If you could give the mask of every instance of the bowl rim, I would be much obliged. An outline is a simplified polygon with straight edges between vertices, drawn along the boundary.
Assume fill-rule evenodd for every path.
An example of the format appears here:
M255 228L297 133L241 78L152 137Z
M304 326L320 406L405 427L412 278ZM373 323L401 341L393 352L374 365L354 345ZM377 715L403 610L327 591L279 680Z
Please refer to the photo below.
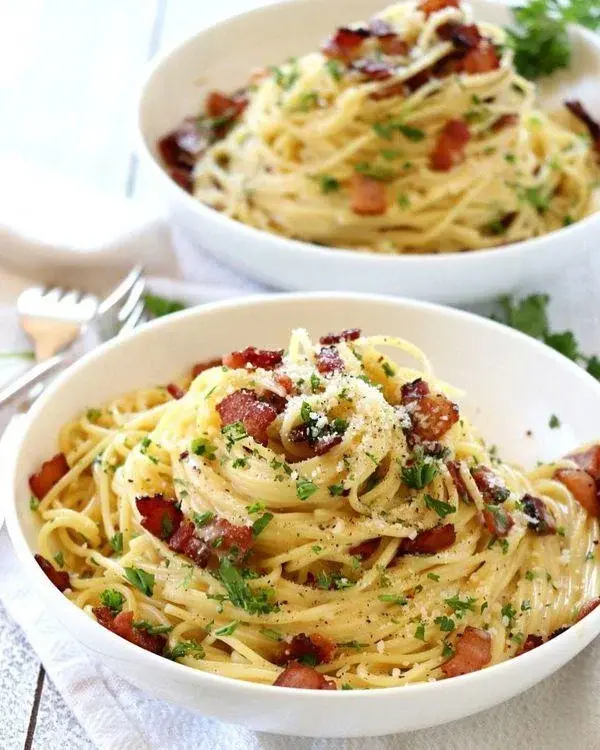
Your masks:
M333 252L342 259L359 264L377 263L382 265L399 263L418 267L421 263L438 264L452 263L465 265L474 262L479 258L482 263L490 256L498 258L500 262L505 258L512 259L520 254L528 254L544 249L544 242L561 240L586 231L600 223L600 209L567 226L556 229L546 234L513 243L478 249L452 252L406 253L379 253L374 251L336 246L321 246L312 242L290 238L248 225L200 202L171 179L155 155L153 145L147 137L144 125L144 106L155 79L160 70L187 48L199 44L205 34L242 20L277 13L283 8L305 4L327 3L331 0L279 0L274 3L253 8L227 17L200 29L173 44L150 61L143 76L137 100L136 133L137 151L145 162L149 163L155 174L160 173L160 177L173 199L184 203L198 218L214 222L226 230L242 232L249 240L264 242L307 254L309 260L315 261L325 258L331 258ZM593 48L600 61L600 36L579 24L571 24L570 31L581 37L589 47ZM510 8L503 0L468 0L474 5Z
M50 582L36 562L19 520L17 506L17 483L21 453L28 442L28 435L40 414L67 382L81 371L101 360L105 353L121 348L125 352L130 341L143 336L153 335L154 331L178 325L180 321L238 307L247 308L267 304L277 305L288 302L318 300L362 301L376 304L383 303L406 309L420 310L476 324L514 340L524 342L576 376L594 385L600 398L600 384L582 368L541 342L505 325L469 312L434 303L387 295L345 292L297 292L289 293L253 295L199 305L158 319L118 339L111 339L86 354L60 374L36 402L26 416L9 462L8 490L9 502L5 509L7 528L18 558L43 594L45 601L54 605L62 614L58 618L62 626L63 617L74 624L66 630L84 629L104 644L104 648L127 661L137 661L139 665L167 670L168 675L179 681L188 680L199 686L206 680L232 690L248 690L270 696L281 694L281 687L236 679L193 668L139 648L104 628L68 599ZM526 664L541 662L550 651L568 651L571 655L558 666L570 661L600 632L600 606L597 609L556 637L519 657L527 662L511 658L478 671L452 678L393 687L352 690L325 691L329 700L365 701L383 695L398 696L429 691L442 696L455 685L469 685L513 672ZM300 700L310 700L324 692L307 689L286 688L283 694L292 694ZM576 647L576 641L583 642L583 646Z

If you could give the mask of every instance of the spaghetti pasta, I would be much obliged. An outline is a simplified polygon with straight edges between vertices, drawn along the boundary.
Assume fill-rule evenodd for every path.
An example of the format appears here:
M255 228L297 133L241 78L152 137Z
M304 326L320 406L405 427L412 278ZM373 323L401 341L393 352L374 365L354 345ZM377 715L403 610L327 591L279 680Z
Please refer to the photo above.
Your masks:
M456 0L425 1L394 4L368 23L338 30L319 53L309 54L254 74L249 89L230 98L212 91L203 116L160 141L162 155L173 176L190 190L198 200L248 225L285 236L328 246L387 253L424 253L475 250L524 240L551 232L586 216L599 208L594 188L600 176L593 142L567 110L556 118L537 109L535 85L516 73L503 29L484 22L474 25L469 6Z
M449 397L457 391L436 379L425 355L410 342L391 336L362 337L357 329L325 337L315 347L304 330L295 330L285 352L250 349L223 357L224 365L198 366L174 388L146 388L89 411L64 427L59 436L60 453L30 479L41 523L38 560L54 584L75 604L112 631L135 644L201 670L248 681L324 689L388 687L461 674L503 661L542 642L598 604L598 502L592 477L600 472L600 449L594 448L526 474L494 457ZM413 364L399 364L383 352L392 348Z

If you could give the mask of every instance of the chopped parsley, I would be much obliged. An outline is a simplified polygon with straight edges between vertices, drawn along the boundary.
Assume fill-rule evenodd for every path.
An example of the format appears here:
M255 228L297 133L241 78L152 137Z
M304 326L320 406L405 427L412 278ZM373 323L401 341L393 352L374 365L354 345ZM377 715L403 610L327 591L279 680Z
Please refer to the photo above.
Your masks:
M334 59L330 59L326 61L325 66L329 74L334 80L338 82L342 79L343 75L343 68L339 61Z
M404 484L409 488L419 490L427 486L434 478L438 472L436 464L431 461L425 461L423 454L421 452L414 455L411 465L402 467L401 472L401 477Z
M266 511L261 517L254 521L252 528L252 533L254 537L257 537L266 527L274 517L272 513Z
M112 589L105 589L100 593L99 597L102 604L110 609L115 615L121 612L125 599L123 595L118 590Z
M405 194L399 194L397 198L397 203L400 208L405 209L410 207L410 201L409 197Z
M382 157L386 160L390 161L398 158L402 156L402 152L398 150L392 149L382 149L380 153Z
M86 418L91 422L95 422L101 417L102 413L102 411L98 409L94 408L91 408L87 410L86 414Z
M531 605L530 600L524 600L521 604L520 608L523 612L531 610Z
M140 621L134 621L133 626L135 629L144 631L151 635L158 635L167 633L173 630L173 625L157 625L145 620Z
M317 91L313 90L312 91L304 92L299 96L296 103L293 107L293 111L300 112L307 112L316 107L319 101L319 95Z
M62 568L64 565L64 556L62 551L60 551L54 555L54 560L58 566Z
M247 436L247 432L242 421L237 421L224 426L221 430L222 434L226 436L229 449L237 442L243 439Z
M448 658L453 657L455 652L451 645L448 642L444 641L444 644L442 652L442 657L444 658Z
M315 393L319 391L321 387L321 380L317 375L313 373L310 378L310 384L312 393Z
M236 469L237 468L245 468L248 466L248 462L246 458L237 458L233 461L232 466L232 468Z
M344 490L345 489L343 484L334 484L328 486L328 490L330 495L333 496L339 496L343 494Z
M422 641L425 641L425 624L422 622L417 625L417 627L415 631L414 637Z
M193 520L196 526L201 527L205 526L215 518L215 513L211 511L206 511L202 513L193 512L192 516Z
M41 501L34 496L32 495L31 494L29 503L29 507L31 511L37 511L39 507Z
M309 499L318 489L317 485L311 481L306 479L300 478L296 484L296 493L298 498L303 501Z
M384 122L378 122L373 125L373 130L378 136L387 140L391 140L393 136L394 131L397 131L411 141L416 142L422 141L425 137L425 131L405 124L396 120L391 119Z
M384 373L387 377L392 377L395 375L395 371L387 361L384 361L382 365L382 369Z
M508 603L502 606L501 613L502 617L507 619L507 623L509 627L512 626L513 621L517 613L511 603Z
M281 642L284 638L284 634L279 631L275 629L269 628L261 628L259 632L266 637L274 641Z
M408 604L408 599L402 595L386 594L378 595L378 599L383 602L391 603L396 604L400 606L404 606Z
M453 619L449 617L445 616L440 616L435 618L434 622L437 624L442 632L452 632L455 628L455 623Z
M548 424L551 429L555 429L561 427L561 423L558 417L554 414L552 414L549 420Z
M164 656L174 661L185 656L190 656L196 659L202 659L205 655L204 649L201 644L194 640L190 640L186 641L180 641L171 649L163 653Z
M533 186L522 189L520 193L520 198L534 207L541 214L545 213L549 207L549 196L542 194L542 186Z
M443 519L448 515L457 511L455 507L445 502L436 499L427 494L425 496L425 504L427 508L436 512L439 517Z
M530 581L534 580L535 576L535 573L531 570L527 570L525 574L525 576L526 580Z
M215 459L217 447L205 436L201 436L192 440L191 445L191 449L192 453L198 456L203 456L209 460Z
M452 597L444 599L445 604L449 606L458 619L462 619L467 611L475 611L474 603L476 602L476 599L472 597L468 597L464 600L461 600L458 594Z
M320 186L321 192L324 194L328 194L336 191L340 189L340 182L335 178L329 175L320 175L318 178Z
M355 171L358 173L371 178L372 179L380 181L388 181L394 179L396 172L390 167L374 164L367 162L361 162L355 165Z
M439 575L432 572L430 572L427 574L427 578L433 581L438 582L439 582L440 578L440 576Z
M133 567L124 567L125 578L135 587L147 596L151 597L153 594L153 590L155 582L155 578L153 574L147 572L139 568Z
M239 621L234 621L225 626L220 628L215 631L214 630L214 634L218 636L228 636L233 634L239 625Z
M225 557L221 560L218 572L218 577L227 592L227 597L233 606L243 609L250 614L266 614L275 610L276 608L271 601L271 589L260 589L254 590L248 585L239 571L233 564L229 558Z
M117 532L109 539L109 544L113 551L118 554L122 554L123 550L123 532Z
M317 545L313 545L311 548L312 550L315 554L319 554L322 550L323 549L321 546Z
M284 90L288 90L297 82L299 75L299 71L295 59L290 59L287 64L287 68L273 66L270 69L277 85Z
M246 509L249 514L253 514L261 512L266 509L264 503L258 501L248 506L247 505Z

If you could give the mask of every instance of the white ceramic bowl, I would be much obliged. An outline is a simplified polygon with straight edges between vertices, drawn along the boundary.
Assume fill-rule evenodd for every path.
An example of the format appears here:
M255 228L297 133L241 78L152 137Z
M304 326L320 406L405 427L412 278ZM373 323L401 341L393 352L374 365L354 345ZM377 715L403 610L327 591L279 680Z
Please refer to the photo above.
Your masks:
M430 356L440 377L466 390L459 405L482 429L484 436L498 445L501 456L533 466L537 458L553 458L598 435L600 420L600 385L576 365L538 342L499 324L465 313L425 303L365 295L307 294L254 298L199 307L156 321L122 340L106 343L79 361L51 386L32 409L29 424L20 442L13 471L2 479L12 484L12 502L7 509L7 524L16 550L34 589L44 597L50 610L72 634L119 674L150 694L221 719L264 731L310 736L366 736L413 730L457 719L492 706L532 686L572 658L600 632L600 608L559 637L523 656L472 674L440 682L368 691L320 692L258 685L207 674L153 655L119 638L93 621L53 587L33 559L39 522L29 509L28 477L42 461L55 453L58 428L82 410L133 389L168 381L195 362L250 344L269 347L284 346L291 328L304 326L315 336L327 331L358 326L367 334L385 332L404 336L422 347ZM559 416L562 427L551 431L547 421L553 412Z
M387 0L298 0L269 6L235 17L198 33L155 62L142 90L139 111L142 160L151 164L173 222L189 241L261 282L286 290L342 290L397 294L446 303L481 301L525 283L535 287L541 275L549 275L574 262L593 245L600 229L600 213L544 237L499 248L468 253L415 256L390 256L324 247L280 237L239 223L198 202L173 182L161 168L156 149L157 140L179 124L184 117L200 112L206 92L214 88L231 92L245 83L250 70L314 50L336 26L368 17L388 4ZM600 114L600 37L582 29L573 29L573 60L570 72L553 76L545 84L545 97L554 106L569 98L581 98L593 113ZM475 17L504 25L510 22L509 8L487 0L473 1Z

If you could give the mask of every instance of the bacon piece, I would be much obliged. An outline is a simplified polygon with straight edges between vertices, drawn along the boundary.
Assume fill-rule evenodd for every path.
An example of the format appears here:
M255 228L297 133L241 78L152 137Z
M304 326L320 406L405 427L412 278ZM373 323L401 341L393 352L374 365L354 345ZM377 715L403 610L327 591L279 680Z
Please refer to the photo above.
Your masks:
M582 470L586 472L595 480L600 480L600 445L594 445L582 452L567 455L566 458L572 460Z
M400 96L405 94L406 82L399 82L374 92L369 95L369 98L376 101L382 100L396 96Z
M166 387L166 389L171 396L176 400L181 399L185 395L185 391L182 390L178 385L173 383L169 383Z
M448 461L446 465L459 496L463 500L469 500L469 494L460 473L460 463L457 461Z
M196 530L194 524L188 520L184 520L168 541L169 548L175 552L185 555L194 561L199 567L204 568L208 563L212 551L208 544L196 536Z
M268 404L275 409L277 415L285 410L288 401L287 397L282 396L270 390L266 390L259 396L259 401Z
M221 366L223 363L221 358L217 359L209 360L208 361L197 363L192 367L192 378L194 379L200 374L205 371L214 367Z
M493 505L489 505L482 513L484 525L490 534L499 538L503 538L507 536L514 523L512 516L500 506Z
M374 539L366 540L353 547L349 548L348 552L352 555L358 557L363 561L368 558L378 549L380 540L378 537Z
M295 444L305 444L306 454L303 458L307 458L326 454L330 450L342 442L342 436L335 433L326 433L314 438L309 424L301 424L291 429L289 437L291 442Z
M353 212L359 215L381 215L385 213L387 209L387 199L385 187L382 182L361 174L353 174L351 181L351 207Z
M192 193L193 191L193 184L192 171L193 170L181 167L167 167L166 169L167 173L175 183L187 192Z
M414 431L422 440L433 441L443 436L459 419L458 407L442 394L429 394L417 400L416 406L410 413Z
M181 187L191 193L193 186L192 171L196 162L214 140L214 136L210 128L202 124L195 118L186 118L179 127L170 132L158 141L157 146L161 159L169 174Z
M142 517L141 526L155 536L163 540L167 539L173 535L179 527L183 519L183 514L172 499L165 498L163 494L156 494L152 496L145 496L136 498L136 506Z
M430 165L433 170L442 171L448 171L464 160L464 151L466 146L470 139L470 132L468 126L465 121L458 119L454 119L448 121L438 136L437 143L430 157Z
M471 471L471 474L486 503L491 504L503 503L509 497L510 493L503 480L497 474L487 467L480 465Z
M39 471L31 475L29 479L29 485L31 490L35 497L41 500L54 486L59 480L69 472L69 466L63 453L58 453L47 461L43 462Z
M319 342L323 345L331 345L343 342L341 341L347 342L355 340L359 338L361 334L361 329L356 328L342 330L339 334L330 332L324 336L320 337Z
M320 634L314 634L308 635L301 633L292 638L291 642L286 644L282 647L281 652L277 657L277 663L282 664L286 664L292 661L299 661L303 663L310 662L313 666L331 662L337 649L336 644Z
M260 401L252 403L244 416L242 420L247 433L259 443L265 446L268 444L268 428L276 418L278 413L276 409L270 404Z
M554 518L544 502L545 501L526 493L521 500L525 514L529 517L528 526L531 529L538 535L547 535L556 533L556 523Z
M42 556L37 553L34 557L36 561L44 573L51 582L59 591L63 592L70 587L70 581L69 574L65 571L59 571L54 568L51 563Z
M433 75L433 68L429 67L417 73L410 78L404 81L404 88L410 93L414 92L430 81Z
M394 66L384 60L364 59L360 59L352 63L352 69L364 75L368 80L375 81L381 81L389 79L392 75L394 70Z
M205 110L209 117L216 118L221 118L225 117L235 119L241 114L248 104L248 99L245 94L238 94L231 97L218 91L211 91L207 96L205 103Z
M238 421L242 421L246 415L249 409L258 399L256 392L248 389L241 389L227 396L216 405L216 409L221 418L223 425L228 425Z
M560 469L555 472L554 478L563 483L573 495L577 501L586 511L591 516L596 517L600 516L600 503L597 494L596 484L590 475L586 472L580 469Z
M320 673L311 667L297 662L292 662L286 669L282 671L273 684L280 687L297 688L321 690L337 690L336 685L334 681L326 678Z
M409 45L397 35L395 33L394 35L386 36L379 39L379 44L382 50L386 55L395 56L404 56L408 53Z
M331 59L337 59L347 62L357 57L365 39L371 36L371 32L367 29L362 28L352 29L345 27L341 27L322 45L322 53L327 57Z
M491 662L491 637L490 633L482 629L467 626L456 643L455 650L455 655L442 665L441 669L446 677L453 677L480 670Z
M238 555L242 557L250 550L253 542L252 528L248 526L234 524L223 518L219 518L206 525L196 531L197 536L204 542L210 545L216 552L219 555L229 552L234 549L237 550ZM221 540L216 548L214 545L218 540Z
M335 347L323 347L316 356L315 361L318 371L323 374L329 374L338 371L342 371L344 368L344 363Z
M518 124L519 120L519 116L516 114L504 114L499 117L494 123L491 128L493 132L497 132L505 128ZM506 215L512 215L511 213Z
M292 394L294 391L294 385L291 377L284 373L276 373L275 376L275 380L279 385L285 389L288 394Z
M453 524L447 524L442 526L438 526L421 532L413 539L403 538L398 550L398 555L417 554L423 554L430 555L446 549L454 544L456 537L455 528Z
M411 382L403 384L401 390L401 403L406 406L407 404L420 399L429 394L430 390L428 384L423 379L419 378Z
M133 627L133 611L128 611L120 612L115 617L109 607L97 607L92 610L98 622L112 632L124 639L144 649L157 654L162 654L167 642L165 636L158 634L153 635L145 631L137 629Z
M574 622L578 622L581 620L597 608L600 604L600 598L595 598L590 600L581 606Z
M424 12L427 18L434 13L449 7L460 8L460 0L421 0L418 6L418 9Z
M248 347L242 351L234 351L223 356L222 364L233 369L240 369L249 365L255 368L260 368L269 370L275 368L282 363L283 350L261 350L254 347Z
M500 60L492 43L488 39L483 39L475 48L471 49L467 53L462 59L460 66L460 70L470 75L489 72L500 68Z
M482 40L478 27L474 24L469 25L453 23L445 23L437 28L437 33L440 38L446 41L452 41L456 47L462 48L463 50L476 48Z
M532 650L541 646L544 642L543 636L534 634L528 634L524 642L521 646L516 653L517 656Z
M600 123L593 118L587 111L579 100L565 101L565 105L573 115L585 125L594 144L595 150L600 153Z

